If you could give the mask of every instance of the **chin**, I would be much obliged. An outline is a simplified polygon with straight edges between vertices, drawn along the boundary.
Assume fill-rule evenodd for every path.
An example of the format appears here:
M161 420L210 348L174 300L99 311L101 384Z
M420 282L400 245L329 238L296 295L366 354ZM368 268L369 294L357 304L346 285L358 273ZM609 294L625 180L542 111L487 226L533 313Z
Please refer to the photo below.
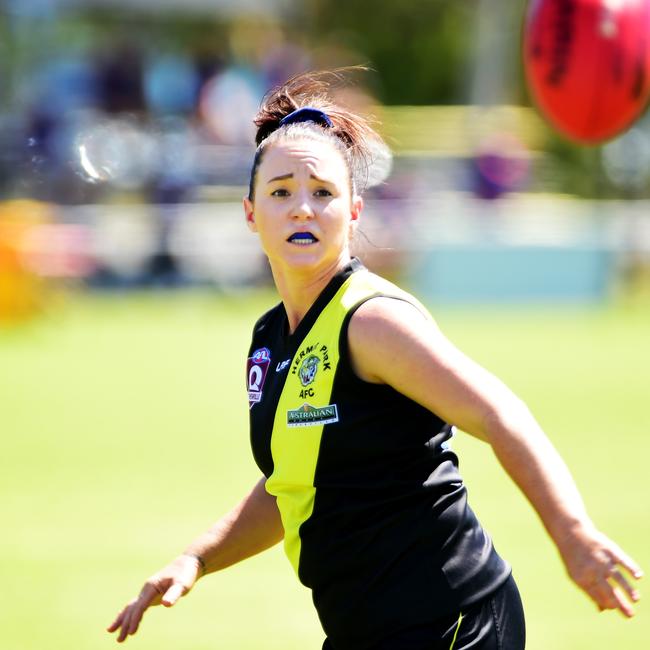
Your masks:
M314 246L313 249L305 250L297 250L291 251L283 256L282 260L285 265L297 270L308 270L313 269L314 271L331 266L336 264L340 256L338 255L326 255L320 246Z
M296 254L293 254L285 257L284 262L289 266L302 269L316 268L322 265L325 261L322 256L314 252L300 251Z

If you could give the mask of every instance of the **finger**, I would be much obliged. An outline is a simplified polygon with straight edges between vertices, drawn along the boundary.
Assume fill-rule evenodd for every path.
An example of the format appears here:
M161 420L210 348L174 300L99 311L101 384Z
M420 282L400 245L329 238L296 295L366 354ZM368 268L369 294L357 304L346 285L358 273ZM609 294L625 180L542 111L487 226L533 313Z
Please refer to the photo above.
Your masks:
M150 604L157 594L154 588L146 585L138 599L136 600L131 609L128 630L128 634L132 635L136 633L145 612L148 608ZM153 591L153 597L151 591Z
M135 608L131 613L127 626L123 626L123 630L126 627L125 637L129 635L134 635L138 629L144 613L144 610L139 608Z
M124 640L129 635L134 635L137 631L144 612L148 607L146 599L141 596L132 603L127 612L122 624L122 630L120 636L122 638L117 641Z
M618 569L614 569L609 576L610 584L616 583L612 585L615 589L617 585L621 587L631 601L637 602L640 598L640 594L625 578Z
M600 610L601 611L618 608L618 602L615 597L613 588L604 580L592 584L585 589Z
M635 616L635 611L632 605L626 597L624 591L617 587L613 586L605 579L601 579L589 586L586 590L595 602L601 612L607 610L618 610L629 618Z
M629 601L625 596L622 590L618 588L613 588L613 592L614 598L617 604L617 609L623 613L626 617L630 618L635 615L635 611L632 605Z
M107 631L111 633L116 631L120 626L123 619L126 608L126 606L118 615L112 623L107 627Z
M135 600L125 607L108 629L109 632L114 632L119 629L120 631L116 640L121 643L126 637L128 632L129 624L132 613L132 609L136 601Z
M145 611L160 594L151 583L146 583L140 593L137 599L133 601L128 609L128 620L123 621L122 629L125 637L136 633Z
M618 546L614 544L610 551L611 558L616 564L620 564L626 568L635 579L639 579L643 577L643 571L637 563Z
M147 582L142 589L137 599L137 600L143 607L145 610L148 607L161 595L162 591L154 582Z
M122 622L120 631L116 641L121 644L126 638L128 636L130 623L131 611L130 607L126 612Z
M180 583L176 582L169 588L162 598L162 604L165 606L170 607L174 605L178 600L181 597L187 592L187 588Z

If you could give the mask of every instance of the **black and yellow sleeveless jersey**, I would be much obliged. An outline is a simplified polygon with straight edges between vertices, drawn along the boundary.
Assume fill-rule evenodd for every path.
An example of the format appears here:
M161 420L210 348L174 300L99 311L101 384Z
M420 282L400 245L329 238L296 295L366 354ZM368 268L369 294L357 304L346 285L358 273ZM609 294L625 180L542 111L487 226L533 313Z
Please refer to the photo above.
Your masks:
M282 303L264 315L255 326L247 367L252 447L255 460L267 479L267 491L276 496L285 531L285 552L303 584L312 589L313 599L323 626L335 649L360 650L404 626L423 623L454 612L491 592L506 580L511 570L499 556L467 503L465 488L458 471L458 459L448 446L454 429L434 414L388 386L368 383L358 378L350 365L346 326L357 307L372 297L387 296L409 301L427 313L414 298L370 272L355 259L330 281L292 335Z

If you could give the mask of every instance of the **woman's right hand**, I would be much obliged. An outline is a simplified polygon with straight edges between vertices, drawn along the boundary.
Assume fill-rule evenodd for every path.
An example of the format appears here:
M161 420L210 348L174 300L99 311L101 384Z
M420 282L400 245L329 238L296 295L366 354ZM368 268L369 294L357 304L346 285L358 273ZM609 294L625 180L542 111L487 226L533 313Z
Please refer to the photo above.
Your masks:
M120 630L116 640L121 643L129 636L136 633L145 611L151 606L163 605L167 607L173 606L179 598L187 594L192 588L201 574L202 568L200 561L196 557L189 555L180 555L168 565L148 579L137 597L126 605L107 629L111 633Z

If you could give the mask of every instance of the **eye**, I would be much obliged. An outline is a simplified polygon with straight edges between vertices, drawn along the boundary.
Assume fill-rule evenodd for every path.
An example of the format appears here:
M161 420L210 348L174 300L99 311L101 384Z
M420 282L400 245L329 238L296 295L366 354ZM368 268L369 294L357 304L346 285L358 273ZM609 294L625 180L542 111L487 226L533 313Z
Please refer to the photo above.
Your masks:
M283 188L279 188L271 192L271 196L280 197L285 197L289 196L289 192L287 189Z
M324 188L319 188L321 189L316 190L314 194L318 197L321 198L331 197L333 195L332 194L328 189Z

